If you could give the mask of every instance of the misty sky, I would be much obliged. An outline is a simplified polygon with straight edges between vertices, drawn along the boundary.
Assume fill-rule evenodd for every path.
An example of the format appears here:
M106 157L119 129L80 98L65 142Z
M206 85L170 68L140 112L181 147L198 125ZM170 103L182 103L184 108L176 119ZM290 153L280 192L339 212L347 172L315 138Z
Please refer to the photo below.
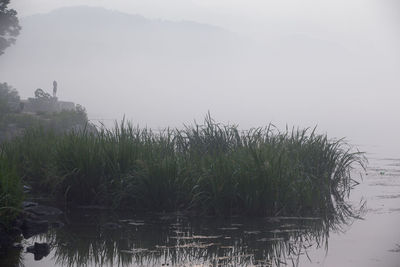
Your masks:
M95 47L102 55L101 59L92 56L93 61L82 64L72 60L58 65L49 60L35 67L36 58L24 49L24 36L33 36L23 30L14 47L9 48L0 60L0 82L8 82L17 88L23 97L29 96L33 88L51 84L53 77L60 81L60 97L80 103L87 107L90 117L118 119L125 115L141 124L152 127L179 126L194 119L200 120L209 109L218 120L238 123L245 128L263 125L270 122L280 125L318 126L320 130L336 137L346 136L356 143L381 145L392 152L400 151L398 136L400 129L400 48L400 0L331 0L327 1L305 0L91 0L14 0L10 5L18 11L20 18L41 13L45 14L61 7L82 5L102 7L124 13L141 15L148 19L171 22L191 21L220 27L231 33L235 41L215 38L215 44L222 43L230 49L225 55L219 56L221 50L192 56L190 49L177 54L178 60L163 54L151 56L150 52L134 55L112 53L106 58L100 45ZM75 89L82 85L86 88L97 88L98 100L94 101L89 89ZM39 49L32 43L34 51L51 54L52 48ZM112 103L105 110L100 99L107 99ZM176 43L181 43L186 33L178 33ZM97 43L108 46L106 40L96 39ZM111 86L115 95L105 93ZM84 58L88 53L83 50L79 58ZM193 31L190 25L186 25L189 33ZM188 62L184 55L196 62ZM30 60L19 59L22 55ZM130 83L135 89L127 88ZM29 32L29 24L24 27ZM88 51L94 53L89 46Z

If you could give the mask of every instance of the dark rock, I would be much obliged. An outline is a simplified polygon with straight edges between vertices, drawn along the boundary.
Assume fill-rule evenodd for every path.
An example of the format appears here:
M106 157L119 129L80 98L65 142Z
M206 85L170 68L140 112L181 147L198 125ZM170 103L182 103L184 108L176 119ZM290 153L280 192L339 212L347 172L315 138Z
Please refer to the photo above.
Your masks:
M30 192L32 188L30 186L24 185L23 188L24 193Z
M0 225L0 251L11 247L13 246L14 242L16 242L21 235L21 230L17 227L13 226L15 227L8 228L1 224Z
M34 245L27 247L27 252L32 253L34 254L34 258L36 261L40 260L48 255L50 251L50 246L46 243L39 243L35 242Z
M22 204L22 208L24 209L30 207L38 206L38 203L29 201L23 201Z
M17 227L12 227L12 228L8 230L8 234L12 235L13 236L20 236L22 233L21 229Z
M23 245L20 243L17 242L12 245L12 247L16 249L23 249Z
M50 222L50 226L53 228L62 228L64 225L64 223L60 221L52 221L54 222Z
M96 205L81 205L76 208L82 209L86 209L101 210L109 210L110 208L111 207Z
M31 213L38 216L57 216L63 213L62 212L60 209L58 209L53 207L38 205L36 206L31 206L24 209L25 212Z
M24 237L24 238L28 238L40 233L43 233L48 231L49 224L47 220L34 220L27 218L24 221L22 226L21 227L22 233Z
M14 238L8 232L6 228L1 225L0 226L0 249L3 249L8 247L14 242Z
M112 230L120 229L121 227L122 226L116 223L108 222L110 223L106 223L102 225L102 227L103 229Z
M23 224L23 218L18 218L14 221L13 226L15 226L17 228L21 228L21 227Z

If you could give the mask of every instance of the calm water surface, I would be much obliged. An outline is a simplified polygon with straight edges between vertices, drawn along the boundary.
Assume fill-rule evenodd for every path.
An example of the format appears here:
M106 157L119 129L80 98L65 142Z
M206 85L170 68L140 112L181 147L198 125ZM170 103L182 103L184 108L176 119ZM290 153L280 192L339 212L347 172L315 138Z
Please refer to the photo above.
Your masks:
M66 225L62 228L50 230L47 234L36 236L24 241L24 247L37 242L48 242L52 249L48 256L39 261L34 260L33 254L22 252L19 260L26 266L333 266L369 266L400 267L400 158L386 158L369 155L369 165L361 183L352 191L350 201L358 207L365 202L363 219L356 219L346 216L341 219L336 217L326 220L315 218L288 218L283 217L252 219L234 218L226 220L211 218L189 218L179 214L162 214L137 217L127 214L114 214L104 211L84 209L65 214L62 219Z

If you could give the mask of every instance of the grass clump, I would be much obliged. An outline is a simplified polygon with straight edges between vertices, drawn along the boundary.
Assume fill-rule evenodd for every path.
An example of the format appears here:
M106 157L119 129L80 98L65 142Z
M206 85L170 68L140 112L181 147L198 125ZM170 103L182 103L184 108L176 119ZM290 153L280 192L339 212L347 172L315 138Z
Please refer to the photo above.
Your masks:
M345 201L355 181L351 178L351 171L357 165L364 166L364 158L362 153L355 151L343 140L331 141L324 135L317 135L315 131L294 129L279 133L272 125L264 128L256 128L249 131L239 131L238 126L218 124L208 115L202 125L196 123L181 130L169 129L156 133L148 129L136 127L123 121L111 130L102 128L97 131L89 131L85 129L56 134L52 131L30 130L23 136L3 145L3 149L18 167L19 174L35 188L54 193L66 201L81 204L94 204L109 205L119 208L129 208L140 211L166 211L187 210L202 214L221 214L225 215L244 214L263 216L278 215L317 215L333 213L339 206L345 211L350 208Z
M5 227L9 227L11 223L16 217L20 213L23 197L23 190L21 180L18 175L15 167L4 155L0 150L0 225Z

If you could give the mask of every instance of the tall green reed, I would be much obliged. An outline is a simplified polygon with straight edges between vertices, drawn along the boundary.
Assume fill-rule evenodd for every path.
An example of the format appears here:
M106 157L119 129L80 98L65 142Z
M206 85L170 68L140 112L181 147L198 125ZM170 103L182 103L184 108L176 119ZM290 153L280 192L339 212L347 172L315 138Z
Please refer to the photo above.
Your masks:
M22 186L21 181L16 171L16 167L5 157L3 152L0 149L0 224L6 227L9 227L11 222L18 215L20 211L23 198L23 190Z
M131 123L123 121L112 129L101 128L96 131L78 130L60 134L56 134L50 131L30 130L23 136L6 145L7 154L15 163L24 179L67 200L80 204L99 204L145 211L163 211L188 210L199 213L231 215L235 214L268 215L311 215L330 214L338 207L351 208L344 204L350 190L355 183L350 172L358 165L363 167L365 162L363 154L354 150L343 140L330 141L326 135L319 135L309 129L295 129L279 132L273 125L263 128L255 128L248 131L240 131L236 125L225 125L215 122L208 114L203 124L196 124L179 129L166 129L158 133L146 128L134 127Z

